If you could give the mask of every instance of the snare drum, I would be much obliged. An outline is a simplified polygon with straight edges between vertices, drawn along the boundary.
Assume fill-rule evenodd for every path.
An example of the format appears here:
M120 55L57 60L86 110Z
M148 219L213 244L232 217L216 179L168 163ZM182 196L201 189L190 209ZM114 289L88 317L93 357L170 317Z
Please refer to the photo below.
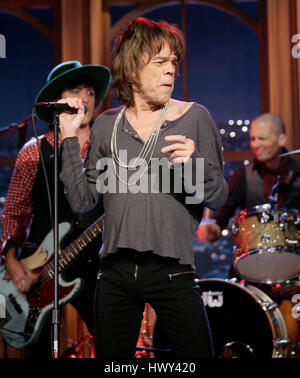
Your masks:
M298 211L294 209L289 209L275 205L266 204L255 206L254 208L243 210L234 220L232 226L232 231L235 236L235 242L234 251L235 257L234 266L240 277L251 282L270 283L283 282L298 275L300 271L300 219Z
M232 280L230 281L218 279L205 279L199 281L200 290L206 309L211 329L215 353L215 357L226 358L272 358L287 357L290 343L288 339L286 327L283 317L276 303L262 291L250 285L241 285ZM155 348L169 349L158 320L154 325L153 344ZM155 357L167 357L166 354L155 353Z

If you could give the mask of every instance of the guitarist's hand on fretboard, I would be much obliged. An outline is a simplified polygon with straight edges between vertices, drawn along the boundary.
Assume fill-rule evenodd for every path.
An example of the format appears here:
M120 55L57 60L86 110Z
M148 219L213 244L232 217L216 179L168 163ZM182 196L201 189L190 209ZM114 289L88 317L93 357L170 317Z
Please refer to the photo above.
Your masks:
M16 288L22 293L27 293L33 285L37 283L39 274L32 272L19 261L16 258L16 253L17 251L15 246L11 246L8 250L6 256L6 266L9 277L13 282Z

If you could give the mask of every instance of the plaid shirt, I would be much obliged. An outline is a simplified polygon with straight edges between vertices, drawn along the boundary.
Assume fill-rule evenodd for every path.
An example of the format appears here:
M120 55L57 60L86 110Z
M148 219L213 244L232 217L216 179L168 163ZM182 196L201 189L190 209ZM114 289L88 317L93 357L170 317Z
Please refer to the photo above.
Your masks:
M7 193L5 202L1 216L2 239L1 242L1 254L6 243L9 239L15 241L20 247L24 242L27 235L27 229L30 224L32 216L32 206L31 197L39 162L39 151L36 139L33 138L24 145L17 157L14 169ZM54 133L52 131L45 135L38 138L41 142L41 138L45 137L50 145L54 148ZM81 150L81 158L85 160L88 150L89 143L87 140Z

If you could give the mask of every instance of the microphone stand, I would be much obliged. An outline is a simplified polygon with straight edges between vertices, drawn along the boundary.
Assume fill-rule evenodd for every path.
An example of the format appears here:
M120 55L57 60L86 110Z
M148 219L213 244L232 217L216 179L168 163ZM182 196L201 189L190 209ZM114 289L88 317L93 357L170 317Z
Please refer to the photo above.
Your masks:
M59 119L59 112L55 111L53 116L54 134L54 227L54 267L54 300L52 314L52 334L53 354L53 358L59 358L59 334L60 316L60 312L58 300L58 274L59 242L58 219L58 167L58 141Z
M32 117L30 117L18 123L17 124L13 123L10 125L1 129L0 130L0 136L1 136L7 133L15 130L16 129L20 129L24 127L28 124L32 122ZM34 121L36 118L36 116L34 116Z
M13 123L10 125L1 129L0 130L0 136L1 136L9 132L13 131L17 129L19 133L19 148L20 150L23 146L25 142L26 135L27 129L27 125L32 122L33 118L35 121L36 117L37 116L32 117L31 115L31 117L24 120L18 123L17 124Z

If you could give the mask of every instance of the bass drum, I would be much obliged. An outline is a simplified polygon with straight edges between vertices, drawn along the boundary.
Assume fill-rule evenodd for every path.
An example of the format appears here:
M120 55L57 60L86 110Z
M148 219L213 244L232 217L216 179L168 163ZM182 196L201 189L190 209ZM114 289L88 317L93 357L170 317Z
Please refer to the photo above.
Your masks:
M215 353L215 357L222 358L272 358L287 357L289 341L287 337L287 331L283 317L276 303L262 291L248 284L242 285L235 282L235 279L229 281L218 279L199 280L199 288L207 313L210 324ZM153 337L153 345L154 349L168 350L169 347L166 342L158 319L154 326ZM156 352L155 357L162 358L166 358L168 353L162 353ZM172 357L170 353L168 357Z

